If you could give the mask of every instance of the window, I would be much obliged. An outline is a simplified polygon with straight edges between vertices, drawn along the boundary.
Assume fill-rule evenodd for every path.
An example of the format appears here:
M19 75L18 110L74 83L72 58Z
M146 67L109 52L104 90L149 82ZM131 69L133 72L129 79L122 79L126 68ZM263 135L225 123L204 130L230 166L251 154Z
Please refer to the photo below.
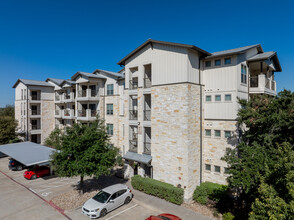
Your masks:
M207 95L206 98L206 102L211 102L211 95Z
M231 101L231 94L226 94L225 97L225 101Z
M215 95L215 101L221 101L221 95Z
M225 138L230 138L231 136L231 131L225 131Z
M229 174L229 168L226 168L225 166L224 170L224 174Z
M241 65L241 83L247 84L247 67L245 65Z
M217 60L215 60L215 66L220 66L221 64L221 60L219 59Z
M107 95L113 95L114 93L114 88L113 84L109 84L108 86L107 84Z
M26 101L26 89L24 89L24 98Z
M215 130L215 137L221 137L221 131L219 130Z
M225 58L225 65L231 64L231 58Z
M211 165L209 164L205 164L205 170L207 171L211 171Z
M107 124L107 132L109 135L113 135L113 124Z
M211 135L211 130L209 129L205 129L205 136L206 136L210 137Z
M123 190L121 190L117 192L117 197L118 197L124 194L127 190L125 189Z
M211 67L211 61L206 61L205 63L205 67Z
M113 115L113 104L107 104L107 115Z
M220 166L214 166L214 171L218 173L220 173L221 169Z
M23 89L21 89L21 100L23 100Z

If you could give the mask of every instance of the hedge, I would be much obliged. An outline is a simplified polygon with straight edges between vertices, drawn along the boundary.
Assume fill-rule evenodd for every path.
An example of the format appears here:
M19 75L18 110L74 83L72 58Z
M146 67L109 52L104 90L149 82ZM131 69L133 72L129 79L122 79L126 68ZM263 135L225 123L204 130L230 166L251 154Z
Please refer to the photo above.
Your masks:
M223 185L215 183L207 182L203 182L205 183L201 183L200 186L197 186L194 192L193 197L194 200L202 204L207 204L208 200L209 199L210 199L217 202L224 196L225 196L228 188L226 185Z
M173 185L156 180L149 178L145 178L138 175L136 175L131 178L131 183L134 189L136 189L145 193L148 194L164 199L172 203L177 204L179 205L183 203L183 200L184 190L181 188L174 187Z

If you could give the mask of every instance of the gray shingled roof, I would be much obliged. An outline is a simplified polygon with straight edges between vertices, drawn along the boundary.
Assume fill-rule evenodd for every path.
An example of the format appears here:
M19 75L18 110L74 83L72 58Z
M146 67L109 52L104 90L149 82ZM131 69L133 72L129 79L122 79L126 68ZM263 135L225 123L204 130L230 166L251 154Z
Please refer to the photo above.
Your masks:
M22 79L18 79L14 85L13 86L14 89L20 81L21 82L26 85L29 86L41 86L50 87L54 87L53 85L49 83L44 81L34 80Z
M261 60L269 59L270 58L276 54L276 52L272 51L268 51L270 52L266 52L259 54L258 54L248 59L248 61L252 61Z
M108 71L99 69L97 69L93 72L99 71L97 72L103 72L107 74L111 75L118 78L124 78L124 75L120 73Z
M50 80L55 83L59 86L64 82L64 79L51 78L47 78L46 81L46 83L49 79Z
M76 83L75 81L69 80L64 80L64 82L60 85L62 86L66 83L73 85L77 84Z
M212 55L206 57L206 59L208 59L214 57L229 55L238 54L242 53L252 48L256 47L258 48L260 52L264 52L263 51L260 44L256 44L256 45L245 46L243 47L232 49L221 51L216 52L212 53Z
M72 76L71 79L72 80L73 80L79 75L80 75L90 78L107 79L106 78L106 77L99 75L98 75L91 73L82 72L78 72Z

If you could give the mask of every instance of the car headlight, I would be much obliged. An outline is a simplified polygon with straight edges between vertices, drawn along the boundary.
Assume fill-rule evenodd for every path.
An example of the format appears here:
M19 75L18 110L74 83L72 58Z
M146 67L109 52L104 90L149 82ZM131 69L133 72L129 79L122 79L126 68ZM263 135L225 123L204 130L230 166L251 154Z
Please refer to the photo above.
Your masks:
M98 209L94 209L93 212L95 212L99 211L99 207Z

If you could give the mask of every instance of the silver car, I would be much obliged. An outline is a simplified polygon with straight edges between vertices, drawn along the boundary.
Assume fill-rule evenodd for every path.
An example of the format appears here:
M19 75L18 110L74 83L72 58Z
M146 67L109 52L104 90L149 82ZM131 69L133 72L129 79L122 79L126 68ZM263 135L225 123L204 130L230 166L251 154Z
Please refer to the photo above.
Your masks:
M133 197L133 195L128 187L128 186L121 184L117 184L113 185L103 189L92 198L90 199L83 205L82 210L83 213L91 218L94 218L103 217L109 212L124 204L128 204L131 200Z

